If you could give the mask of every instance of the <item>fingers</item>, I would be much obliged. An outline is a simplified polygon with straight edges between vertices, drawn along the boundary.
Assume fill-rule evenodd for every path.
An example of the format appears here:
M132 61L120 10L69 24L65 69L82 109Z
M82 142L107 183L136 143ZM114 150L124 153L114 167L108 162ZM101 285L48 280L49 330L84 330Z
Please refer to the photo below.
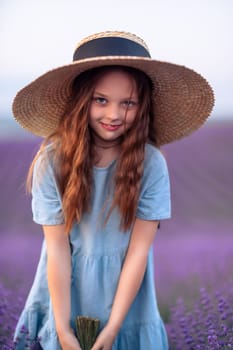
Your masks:
M90 349L93 350L111 350L112 348L112 346L108 344L94 344L94 346Z

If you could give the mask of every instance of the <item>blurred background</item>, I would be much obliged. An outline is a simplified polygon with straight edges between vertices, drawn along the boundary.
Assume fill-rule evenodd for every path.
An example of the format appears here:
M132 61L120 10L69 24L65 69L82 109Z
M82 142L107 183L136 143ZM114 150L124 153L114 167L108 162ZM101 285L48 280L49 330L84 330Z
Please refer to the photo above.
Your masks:
M162 315L166 323L173 348L189 349L184 336L180 334L178 338L185 341L178 344L172 333L171 327L176 327L179 322L174 317L177 300L183 299L188 310L200 299L200 288L208 291L210 299L220 291L228 301L228 305L232 302L227 291L232 290L233 242L233 161L232 157L233 141L233 43L232 39L233 25L232 17L233 5L232 0L177 0L111 1L104 0L83 2L76 0L0 0L0 165L0 242L1 246L0 265L0 291L6 304L0 304L8 330L0 325L0 346L8 341L33 279L43 237L40 227L31 222L30 196L25 192L25 181L28 168L41 140L20 128L14 120L11 111L12 100L18 90L48 70L71 62L74 49L78 41L87 35L106 30L121 30L133 32L143 38L149 46L152 57L162 61L168 61L189 67L200 73L209 81L215 92L216 103L212 114L204 126L189 137L175 143L162 147L168 162L171 180L173 219L163 222L154 244L155 258L155 272L157 292ZM195 345L201 341L192 328L192 338ZM230 337L228 332L224 336L218 335L219 339ZM209 331L204 327L207 340ZM222 329L220 323L214 327Z

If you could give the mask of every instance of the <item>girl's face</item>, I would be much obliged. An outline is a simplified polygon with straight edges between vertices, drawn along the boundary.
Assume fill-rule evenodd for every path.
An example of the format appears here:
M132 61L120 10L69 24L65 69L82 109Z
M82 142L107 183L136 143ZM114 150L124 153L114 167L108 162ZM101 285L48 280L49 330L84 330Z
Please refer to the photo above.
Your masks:
M114 71L107 72L97 81L92 98L90 109L89 124L93 131L95 136L99 138L107 144L117 139L125 133L132 125L135 119L138 109L138 94L135 81L128 73L120 70L112 70Z

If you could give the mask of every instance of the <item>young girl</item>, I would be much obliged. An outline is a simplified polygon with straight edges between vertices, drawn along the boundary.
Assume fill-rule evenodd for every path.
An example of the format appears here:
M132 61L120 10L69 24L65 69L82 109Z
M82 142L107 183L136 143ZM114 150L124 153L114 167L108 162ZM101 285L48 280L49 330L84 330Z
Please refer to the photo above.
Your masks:
M32 164L29 179L32 173L32 207L34 221L43 226L45 240L34 282L15 332L16 349L23 349L34 345L34 349L55 350L81 350L75 334L75 318L81 315L97 318L101 321L100 331L92 350L167 350L168 346L165 328L160 316L156 300L154 281L152 245L160 220L170 218L170 199L169 178L165 159L159 149L162 144L171 142L189 134L200 126L209 115L213 106L213 93L207 82L198 74L188 68L151 59L146 43L136 36L123 32L104 32L85 38L75 50L73 63L53 70L43 75L19 92L14 100L13 109L15 118L23 127L37 135L46 137Z

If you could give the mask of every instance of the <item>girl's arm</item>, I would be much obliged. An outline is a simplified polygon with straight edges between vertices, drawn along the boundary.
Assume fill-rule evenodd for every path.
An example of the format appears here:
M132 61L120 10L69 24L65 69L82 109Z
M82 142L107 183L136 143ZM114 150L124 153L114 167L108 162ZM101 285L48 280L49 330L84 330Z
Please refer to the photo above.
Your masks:
M98 349L110 350L117 334L129 310L131 305L134 300L141 285L147 264L148 253L155 236L158 225L158 221L146 221L137 218L135 222L125 260L120 277L112 309L109 320L106 326L100 334L92 349L93 350L100 350Z
M47 268L48 286L52 303L57 333L63 350L81 350L77 340L70 326L71 302L70 289L71 291L71 256L69 238L64 229L64 225L57 225L55 226L43 226L44 233L47 247Z

